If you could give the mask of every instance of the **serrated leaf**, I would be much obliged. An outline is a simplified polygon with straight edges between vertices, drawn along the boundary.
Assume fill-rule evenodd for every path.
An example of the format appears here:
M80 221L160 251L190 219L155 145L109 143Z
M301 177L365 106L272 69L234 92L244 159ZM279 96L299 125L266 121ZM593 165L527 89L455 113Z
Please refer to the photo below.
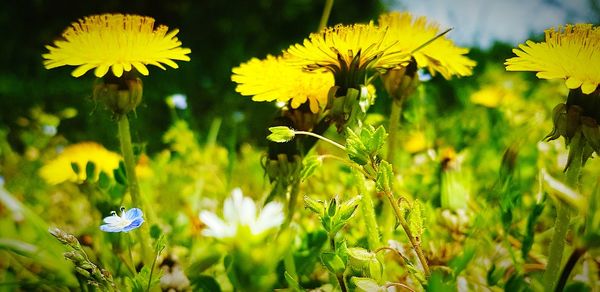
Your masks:
M382 160L379 165L376 178L376 186L378 191L391 192L392 188L392 184L394 176L391 164L384 160Z
M410 229L413 235L420 238L422 236L424 229L424 220L422 212L422 206L419 200L415 200L412 205L412 208L408 209L407 219Z
M372 132L367 145L368 145L368 150L370 154L374 156L375 155L380 152L380 151L384 144L387 136L387 134L384 127L383 126L379 126L376 130Z

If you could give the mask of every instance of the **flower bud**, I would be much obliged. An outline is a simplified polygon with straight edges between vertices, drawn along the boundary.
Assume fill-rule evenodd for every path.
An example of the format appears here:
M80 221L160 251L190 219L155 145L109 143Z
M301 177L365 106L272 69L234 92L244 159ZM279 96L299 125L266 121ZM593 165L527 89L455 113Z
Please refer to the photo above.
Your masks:
M94 86L93 95L94 100L104 103L107 108L112 111L115 116L119 116L127 114L136 108L142 100L143 86L141 79L131 74L124 74L122 77L118 78L111 74L107 74L103 79L99 79Z

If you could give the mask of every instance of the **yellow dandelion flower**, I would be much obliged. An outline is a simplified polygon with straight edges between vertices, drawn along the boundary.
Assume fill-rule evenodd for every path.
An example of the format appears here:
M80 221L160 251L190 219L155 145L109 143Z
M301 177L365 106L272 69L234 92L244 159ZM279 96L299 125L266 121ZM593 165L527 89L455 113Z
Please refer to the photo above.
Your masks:
M507 60L505 64L508 71L537 71L536 77L543 79L565 79L567 88L572 89L580 88L584 94L589 94L595 91L600 83L600 39L600 26L594 26L590 24L577 24L573 25L567 25L549 29L545 31L545 41L537 43L529 40L524 44L519 45L519 49L512 49L516 56Z
M317 71L313 72L308 72L297 66L291 65L287 58L281 57L275 57L270 55L265 59L261 60L254 58L247 62L233 69L232 81L237 83L236 91L245 96L252 96L253 101L271 101L290 102L291 108L297 108L308 101L311 112L316 113L327 104L327 97L329 89L334 85L333 76L328 72Z
M83 143L74 144L66 147L63 152L54 159L46 163L39 171L40 176L49 184L53 185L68 181L79 183L85 181L87 177L86 170L86 165L90 162L94 163L95 167L95 178L102 172L113 178L113 171L118 168L121 157L117 154L106 149L101 145L94 142L81 142ZM77 174L73 169L72 164L75 164L80 171Z
M53 46L45 46L50 52L43 55L45 68L50 69L66 65L78 67L71 73L75 77L80 77L88 71L95 68L94 74L98 77L103 77L111 68L113 74L117 77L121 77L124 71L130 71L134 68L143 75L148 75L147 65L153 65L165 70L164 64L176 69L178 66L173 60L187 61L191 60L187 55L192 51L187 48L181 48L181 43L176 36L178 29L169 31L167 26L161 25L154 27L155 20L150 17L134 15L113 14L91 15L74 23L62 33L64 39L55 41Z
M295 44L288 48L286 53L294 57L293 62L309 70L324 69L333 72L335 79L335 85L345 88L354 88L358 89L358 85L364 84L367 70L388 69L410 60L410 54L405 51L394 50L395 41L386 29L381 28L369 22L369 24L339 25L332 27L326 28L319 33L313 33L301 44Z
M438 38L423 47L422 46L433 39L440 34L439 24L432 22L428 22L425 17L414 18L409 12L392 12L379 16L378 25L383 28L388 27L388 33L397 41L391 50L398 51L411 52L419 68L427 68L433 76L437 72L447 79L454 75L461 76L467 76L472 74L472 69L477 63L465 56L470 50L456 46L452 41L444 36Z

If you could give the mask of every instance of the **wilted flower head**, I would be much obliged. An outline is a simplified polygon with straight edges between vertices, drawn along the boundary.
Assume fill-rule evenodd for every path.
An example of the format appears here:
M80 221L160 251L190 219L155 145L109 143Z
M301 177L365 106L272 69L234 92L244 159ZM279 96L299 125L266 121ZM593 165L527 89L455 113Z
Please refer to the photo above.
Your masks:
M93 142L82 142L80 143L71 145L66 147L62 153L52 160L46 163L39 171L40 176L49 184L58 184L67 181L80 183L88 179L94 179L86 177L88 173L86 169L88 163L93 163L94 167L94 178L101 172L105 173L108 177L113 177L113 171L118 168L121 157L117 154L106 149L100 144ZM77 173L74 168L78 169Z
M590 94L595 91L600 81L600 34L600 27L589 24L577 24L545 30L545 41L537 43L529 40L524 44L519 45L519 49L512 49L517 56L507 60L505 64L508 71L536 71L539 79L565 79L567 88L572 89L581 88L582 94Z
M66 65L78 67L71 73L75 77L80 77L88 71L95 68L96 77L103 77L112 67L112 73L117 77L121 77L124 71L128 72L134 68L143 75L148 75L147 65L153 65L165 69L163 63L173 68L179 68L173 60L189 61L190 59L187 55L192 51L187 48L181 48L181 43L176 36L178 29L168 31L168 27L161 25L154 27L155 20L150 17L135 15L111 14L89 16L71 24L63 33L63 40L54 41L54 46L45 46L50 52L43 55L45 68L50 69Z
M125 208L121 207L121 214L120 216L114 211L111 212L111 216L105 217L103 220L104 224L100 226L100 230L107 232L128 232L141 226L144 221L143 216L143 212L138 208L133 208L129 210L125 211Z
M329 90L334 84L332 75L327 72L310 72L304 71L301 67L290 64L288 58L280 57L276 57L269 55L264 59L260 60L255 58L233 69L232 81L237 83L236 91L247 96L252 96L253 101L270 101L289 102L292 108L297 108L301 105L308 102L311 112L316 113L327 104L327 95Z
M223 219L219 218L216 214L208 211L202 211L199 216L202 221L206 224L207 228L202 231L203 235L216 238L223 239L236 237L244 229L253 236L258 236L278 227L284 222L283 205L277 202L271 202L265 205L263 209L257 212L257 208L254 202L251 198L243 196L241 189L237 188L232 191L230 197L225 200L223 208Z

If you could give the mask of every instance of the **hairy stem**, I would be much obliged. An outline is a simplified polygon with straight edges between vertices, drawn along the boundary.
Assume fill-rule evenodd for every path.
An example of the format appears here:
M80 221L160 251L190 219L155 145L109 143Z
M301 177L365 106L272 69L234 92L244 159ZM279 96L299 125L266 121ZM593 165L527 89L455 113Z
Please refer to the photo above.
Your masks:
M428 264L420 245L420 242L413 235L411 231L408 223L404 217L398 203L391 192L386 192L385 194L393 208L395 215L405 232L423 267L424 272L427 278L430 274L430 272Z
M392 101L392 105L389 123L388 136L388 142L387 161L393 165L395 158L397 135L399 126L402 108L402 101Z
M367 231L367 236L368 246L370 250L375 250L380 247L379 230L376 219L375 212L370 192L369 194L365 188L363 175L358 171L354 170L353 173L356 180L358 191L361 196L361 200L360 205L361 211Z
M135 207L141 207L140 202L140 195L136 172L135 169L136 164L133 152L130 130L129 121L126 115L122 115L118 120L118 126L121 148L122 154L124 159L126 175L127 176L129 191L131 197L132 203Z
M543 276L544 291L553 291L558 278L565 246L566 236L570 221L570 211L569 206L561 202L557 202L557 214L554 231L552 238L546 270ZM583 146L581 142L581 137L576 136L573 140L570 146L570 151L574 151L574 155L571 155L571 161L569 166L566 170L566 177L567 185L577 191L579 177L582 165L582 150Z

